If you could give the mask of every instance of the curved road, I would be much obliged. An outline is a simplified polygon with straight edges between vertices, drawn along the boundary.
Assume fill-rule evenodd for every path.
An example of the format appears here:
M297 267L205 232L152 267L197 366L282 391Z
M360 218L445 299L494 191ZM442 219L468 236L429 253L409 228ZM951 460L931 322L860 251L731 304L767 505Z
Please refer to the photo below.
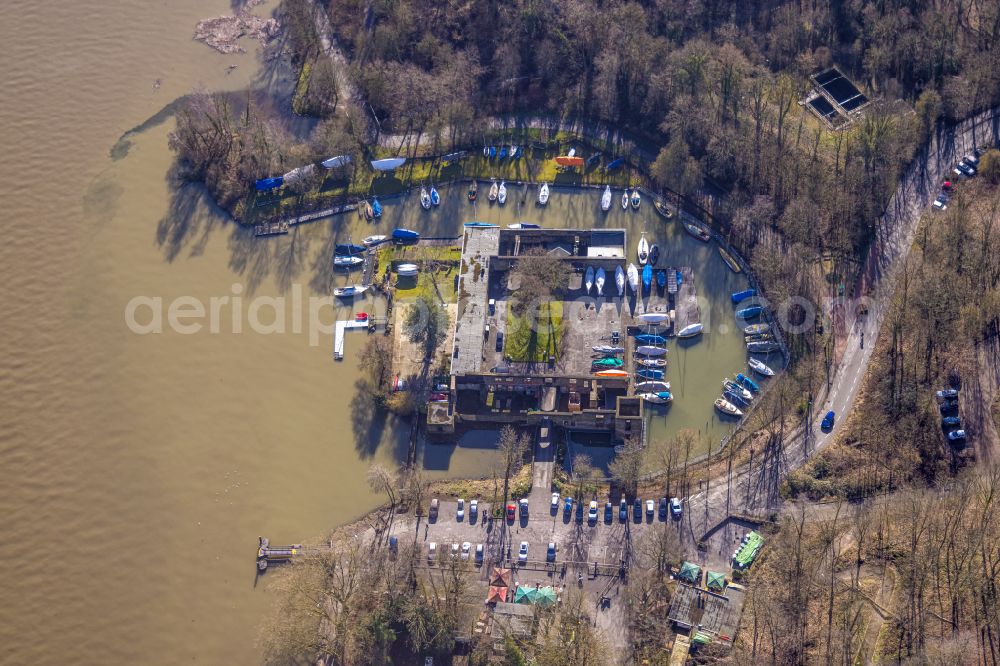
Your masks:
M812 422L788 436L783 452L763 455L733 471L731 486L725 474L711 480L708 491L688 497L685 531L695 542L721 525L730 514L760 515L776 508L780 502L778 491L781 480L790 472L802 466L811 455L832 441L852 411L859 387L863 380L885 315L891 303L899 274L911 247L918 221L959 159L974 147L985 144L995 145L1000 135L1000 108L995 108L956 125L940 128L925 149L915 157L878 223L877 234L855 290L855 302L837 305L848 323L846 344L822 405L815 406ZM829 409L837 413L835 428L829 433L820 432L818 421ZM864 301L870 309L867 317L855 318L853 304ZM861 348L862 333L868 344Z

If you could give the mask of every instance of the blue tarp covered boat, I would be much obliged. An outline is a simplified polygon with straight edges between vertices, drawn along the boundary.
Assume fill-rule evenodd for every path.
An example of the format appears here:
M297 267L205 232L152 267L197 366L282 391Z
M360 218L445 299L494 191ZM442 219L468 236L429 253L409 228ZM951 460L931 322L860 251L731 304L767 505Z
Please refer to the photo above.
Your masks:
M749 289L745 290L732 293L731 298L734 304L753 297L756 293L754 289Z
M743 319L750 319L759 316L763 310L763 307L759 305L755 305L736 311L736 317Z
M495 228L499 226L493 223L478 221L474 222L468 222L464 223L464 227L479 228Z
M378 218L382 216L383 210L382 205L378 202L377 198L374 198L372 204L373 217Z
M650 368L640 368L636 373L637 376L647 379L660 380L664 378L664 372L661 370Z
M419 233L408 229L396 228L392 233L392 239L399 241L406 241L417 240L419 237Z
M737 373L735 378L737 383L754 393L759 392L760 388L753 380L746 376L741 373Z
M256 190L261 192L270 190L279 187L283 184L283 176L268 178L258 179L255 184Z
M658 286L662 289L666 284L666 271L662 270L657 272L657 282Z
M611 171L620 168L624 165L624 158L617 158L611 162L606 166L606 170Z
M653 275L653 271L651 265L647 263L644 267L642 273L642 279L643 285L645 289L649 289L652 281Z
M666 338L663 336L652 334L641 334L636 336L636 340L641 343L647 345L657 345L666 343Z

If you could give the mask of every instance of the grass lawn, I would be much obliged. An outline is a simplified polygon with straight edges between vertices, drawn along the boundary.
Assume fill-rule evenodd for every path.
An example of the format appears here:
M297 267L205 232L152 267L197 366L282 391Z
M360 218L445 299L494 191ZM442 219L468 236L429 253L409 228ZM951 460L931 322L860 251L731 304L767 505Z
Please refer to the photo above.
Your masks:
M461 247L406 245L385 244L379 248L379 262L380 270L389 270L393 261L418 263L423 267L416 277L398 277L396 285L396 298L402 301L412 302L423 295L429 296L433 301L456 302L456 277L459 269ZM432 273L428 268L431 264L426 262L437 262L438 270Z
M530 317L520 317L514 314L512 310L508 310L507 337L505 344L505 354L517 362L546 362L550 355L558 358L561 352L563 325L563 303L558 301L544 304L539 310L536 324L533 329Z

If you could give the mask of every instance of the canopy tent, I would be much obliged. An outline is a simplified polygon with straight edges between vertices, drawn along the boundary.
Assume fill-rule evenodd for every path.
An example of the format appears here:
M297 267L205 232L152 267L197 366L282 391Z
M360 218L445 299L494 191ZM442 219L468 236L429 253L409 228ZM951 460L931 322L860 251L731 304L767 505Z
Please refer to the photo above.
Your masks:
M518 586L516 589L514 599L514 603L533 604L536 602L539 592L537 588L533 587Z
M706 571L706 584L709 589L714 591L721 592L725 590L726 582L725 574L718 572Z
M703 631L697 631L691 640L696 645L705 645L713 641L713 636L710 634Z
M511 587L511 570L506 568L494 567L490 580L490 586L498 586Z
M505 586L490 586L488 589L487 603L500 603L506 601L508 588Z
M558 596L554 588L550 586L539 588L536 603L541 606L551 606L557 603Z
M686 561L683 562L678 575L679 578L684 581L693 584L699 583L701 571L698 565Z

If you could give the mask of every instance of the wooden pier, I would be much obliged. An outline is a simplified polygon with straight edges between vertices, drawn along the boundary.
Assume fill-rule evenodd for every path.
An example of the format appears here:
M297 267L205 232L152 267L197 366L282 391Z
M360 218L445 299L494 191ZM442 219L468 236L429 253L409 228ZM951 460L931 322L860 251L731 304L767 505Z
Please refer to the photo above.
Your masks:
M288 221L281 221L279 222L272 222L254 225L255 236L270 236L288 234L290 226Z

